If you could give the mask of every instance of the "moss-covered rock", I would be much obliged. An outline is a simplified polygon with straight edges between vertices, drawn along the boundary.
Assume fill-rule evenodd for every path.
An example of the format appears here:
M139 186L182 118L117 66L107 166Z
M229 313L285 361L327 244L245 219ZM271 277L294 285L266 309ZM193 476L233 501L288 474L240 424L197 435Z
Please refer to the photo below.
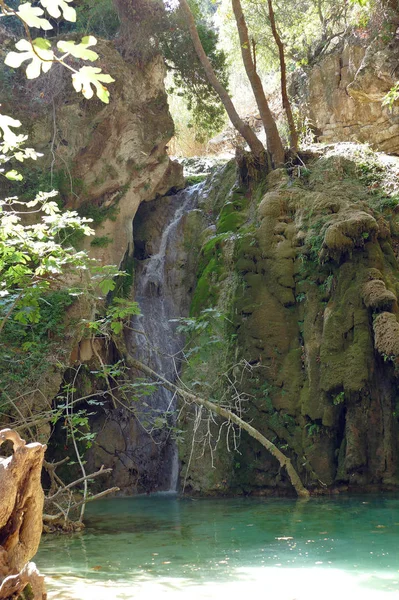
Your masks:
M376 317L373 324L375 343L376 350L385 358L389 358L396 359L399 355L399 324L397 320L396 315L388 312L383 312Z
M384 173L391 177L372 155L366 178L364 164L371 151L358 147L331 148L308 164L306 178L291 178L282 170L272 172L254 191L237 190L230 174L230 191L218 181L218 189L224 189L225 203L221 206L221 195L212 216L216 234L204 243L199 262L195 311L211 306L223 312L229 319L229 333L226 342L225 366L244 359L250 368L240 374L239 391L249 398L244 416L289 455L309 487L333 486L344 482L363 486L372 483L394 481L398 458L395 438L398 434L398 422L393 410L396 394L396 373L391 365L399 354L399 333L397 300L399 277L395 204L378 198L393 198L397 190L370 186L370 179ZM269 493L290 489L272 458L242 433L239 458L214 458L219 479L224 482L223 489L243 493ZM214 484L204 476L204 462L201 466L201 476L195 464L190 465L190 485L195 492L216 493ZM221 385L212 394L225 398ZM215 376L215 363L209 368Z

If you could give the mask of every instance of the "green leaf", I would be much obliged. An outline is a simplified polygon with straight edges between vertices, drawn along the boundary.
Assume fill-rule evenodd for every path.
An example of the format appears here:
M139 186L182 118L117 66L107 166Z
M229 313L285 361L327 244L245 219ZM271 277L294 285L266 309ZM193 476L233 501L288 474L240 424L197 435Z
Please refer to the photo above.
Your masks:
M61 41L57 43L57 48L62 52L67 53L77 58L84 60L94 61L98 59L98 55L96 52L86 49L91 46L96 45L97 41L95 37L91 36L87 36L82 39L81 43L77 44L72 41Z
M21 181L23 180L23 176L15 170L8 171L10 172L5 173L5 177L10 180L15 181Z
M108 293L109 292L114 290L116 285L115 281L111 279L104 279L99 283L99 287L101 291L104 295Z
M123 323L119 321L116 321L111 323L111 329L115 334L119 334L123 329Z
M74 0L40 0L42 5L48 12L51 16L58 19L61 15L61 12L64 19L71 22L76 22L76 13L75 9L67 4Z
M87 66L81 68L78 73L73 74L72 78L74 87L77 92L82 92L85 98L90 99L93 97L94 93L92 86L96 89L96 94L101 101L107 104L109 103L109 92L105 86L101 83L110 83L115 81L110 75L102 74L101 69L97 67L91 67Z
M41 16L45 13L42 9L38 7L33 7L31 3L27 2L25 4L20 4L18 8L17 15L30 27L42 29L47 31L53 28L49 21ZM48 1L52 2L55 0L50 0Z

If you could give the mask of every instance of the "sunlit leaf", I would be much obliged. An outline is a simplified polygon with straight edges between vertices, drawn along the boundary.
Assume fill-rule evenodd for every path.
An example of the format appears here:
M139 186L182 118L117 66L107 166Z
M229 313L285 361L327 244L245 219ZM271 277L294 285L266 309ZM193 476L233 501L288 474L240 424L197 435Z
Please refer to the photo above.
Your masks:
M89 47L95 45L97 42L96 38L92 36L87 36L82 39L81 43L77 44L73 41L61 41L57 43L57 47L61 52L68 53L77 58L84 60L94 61L98 59L98 54L92 50L88 50Z
M53 28L49 21L42 17L44 11L39 7L33 7L31 3L27 2L19 5L18 9L17 14L29 27L33 27L45 30L47 31ZM48 0L51 4L54 0Z
M99 283L99 287L101 291L104 295L108 293L109 292L114 290L116 285L115 281L111 279L104 279Z
M6 115L0 114L0 128L3 132L3 139L8 143L12 145L16 142L17 138L16 134L9 128L21 127L21 122Z
M123 329L123 323L120 321L116 321L111 323L111 330L116 334L120 334Z
M78 73L73 74L72 78L74 87L77 92L82 92L85 98L90 99L93 97L94 93L92 86L96 89L96 94L101 101L105 103L109 103L109 92L103 83L110 83L115 80L110 75L102 73L100 68L96 67L90 67L86 66L81 68Z
M74 0L40 0L42 5L48 12L53 18L58 18L62 15L65 20L72 22L76 22L76 10L68 4Z
M5 177L10 180L15 181L21 181L23 180L23 176L15 170L12 170L5 173Z
M5 63L8 66L15 68L20 67L23 62L27 60L31 61L26 69L26 74L28 79L33 79L39 77L42 71L45 73L49 71L53 65L54 57L50 42L42 38L37 38L31 43L27 40L19 40L15 47L20 51L18 52L11 52L6 56Z

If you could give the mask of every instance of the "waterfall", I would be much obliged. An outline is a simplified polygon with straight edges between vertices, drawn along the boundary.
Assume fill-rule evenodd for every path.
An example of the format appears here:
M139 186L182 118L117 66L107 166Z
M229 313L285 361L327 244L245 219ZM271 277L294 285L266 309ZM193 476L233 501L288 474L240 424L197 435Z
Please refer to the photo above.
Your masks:
M132 330L129 341L129 350L138 359L172 382L176 379L179 369L179 356L184 342L181 335L176 332L176 323L170 321L182 316L187 316L189 301L187 291L182 284L182 274L185 264L176 264L176 249L181 242L183 234L183 222L186 215L196 207L202 187L202 183L179 192L173 197L169 198L170 206L160 239L151 239L151 243L157 250L150 256L136 261L134 289L135 299L140 307L141 315L133 318L131 325ZM157 489L173 491L177 489L179 471L177 445L169 429L176 424L177 398L169 391L160 386L156 390L144 399L138 407L138 419L142 429L139 442L141 470L148 473L150 491L153 491L155 478L157 482ZM166 419L168 426L161 428L156 427L162 419ZM161 204L158 200L157 207L161 208Z

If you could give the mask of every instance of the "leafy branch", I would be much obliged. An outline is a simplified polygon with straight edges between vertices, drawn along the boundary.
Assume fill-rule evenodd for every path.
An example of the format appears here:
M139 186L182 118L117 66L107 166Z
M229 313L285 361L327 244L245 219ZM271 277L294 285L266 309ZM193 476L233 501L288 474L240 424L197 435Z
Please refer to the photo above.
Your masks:
M34 79L49 71L55 62L72 71L72 80L75 90L82 93L85 98L89 99L93 97L94 91L99 99L105 103L109 103L109 92L104 83L111 83L115 80L108 74L104 74L99 67L83 66L76 70L66 59L71 58L93 62L98 59L98 54L89 48L98 43L94 36L84 36L79 44L72 41L57 41L57 49L63 54L57 54L50 41L42 37L33 39L30 32L32 27L47 31L52 30L53 27L45 15L45 9L53 18L58 18L62 15L65 20L72 22L76 22L76 10L68 4L73 0L39 0L43 8L33 6L29 1L19 5L17 11L6 4L4 0L0 0L0 17L9 16L14 16L22 22L28 39L20 39L15 46L17 51L12 51L7 54L5 64L13 68L19 68L25 61L29 61L26 71L27 79Z

